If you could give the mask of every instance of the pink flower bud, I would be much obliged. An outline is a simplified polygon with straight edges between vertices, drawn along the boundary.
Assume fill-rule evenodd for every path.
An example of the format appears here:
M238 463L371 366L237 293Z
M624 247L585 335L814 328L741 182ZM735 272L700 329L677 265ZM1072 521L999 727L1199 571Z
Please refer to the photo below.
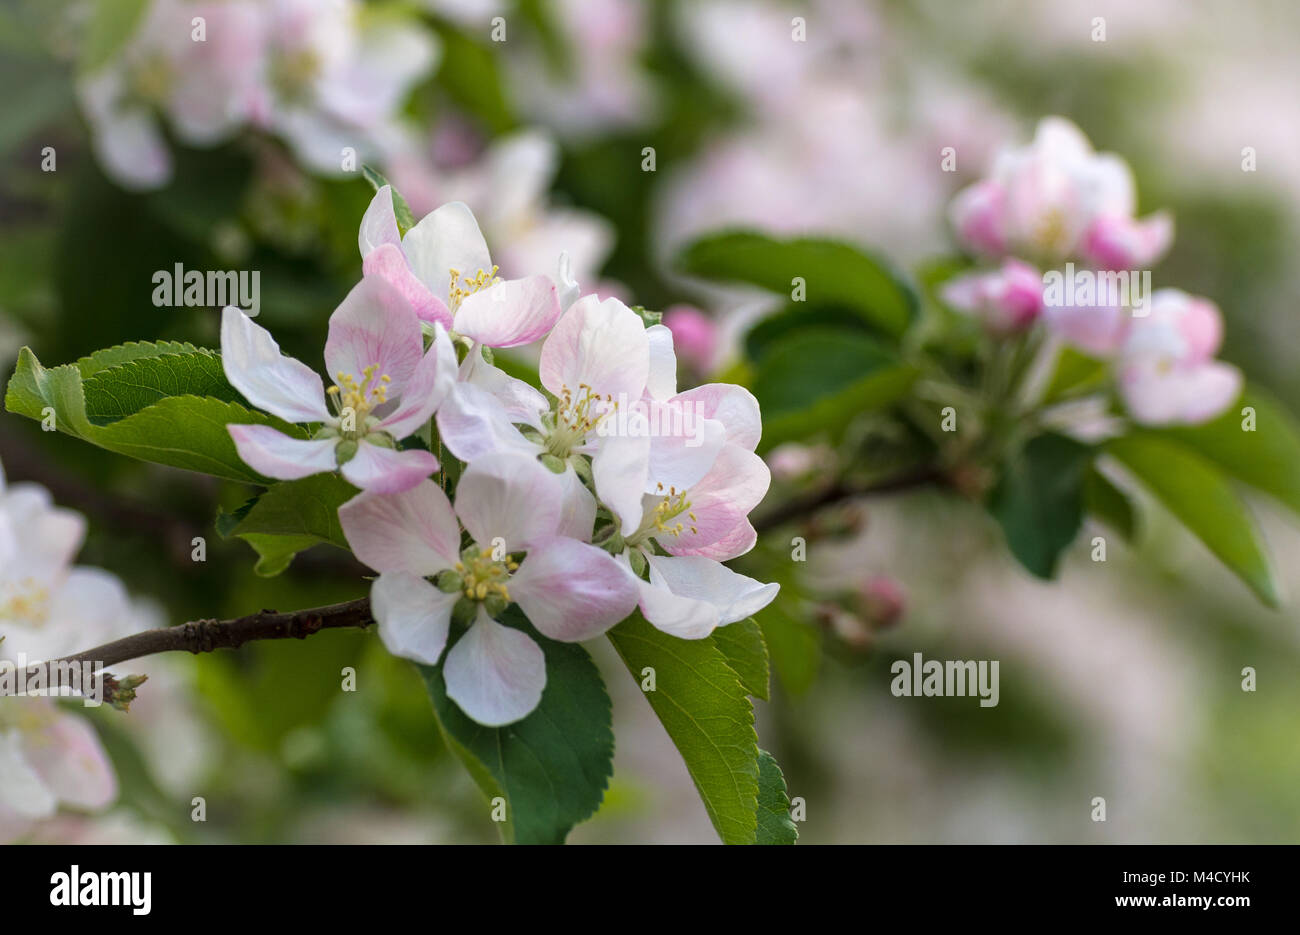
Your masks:
M715 364L719 346L718 326L711 318L693 306L681 304L673 306L666 310L661 322L672 331L674 349L679 359L684 361L697 372L708 373Z
M1103 215L1094 220L1085 234L1081 248L1084 258L1093 265L1105 270L1128 270L1146 267L1162 256L1168 250L1173 238L1173 220L1166 212L1160 212L1142 220L1123 215Z
M1002 256L1006 252L1005 223L1005 193L1001 185L991 180L983 180L968 187L957 195L950 208L950 219L959 241L967 248L976 253L992 257Z
M943 300L953 307L978 319L990 331L996 334L1006 334L1022 330L1032 325L1041 312L1043 285L1041 276L1033 267L1018 260L1008 259L998 271L969 274L949 282L942 291Z
M878 627L882 628L891 626L898 621L905 609L906 599L905 591L897 580L887 575L875 575L864 584L861 593L866 618Z

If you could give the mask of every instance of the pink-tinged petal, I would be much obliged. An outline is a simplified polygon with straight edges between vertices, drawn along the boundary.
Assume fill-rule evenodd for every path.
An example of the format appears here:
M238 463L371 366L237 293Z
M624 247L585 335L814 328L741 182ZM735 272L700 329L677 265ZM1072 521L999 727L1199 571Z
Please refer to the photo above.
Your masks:
M667 400L677 394L677 360L674 351L674 332L664 325L660 324L651 326L645 329L649 347L649 367L646 387L651 397L657 400Z
M1146 358L1127 362L1120 373L1120 390L1129 411L1135 421L1146 425L1201 424L1221 414L1240 396L1243 384L1241 372L1233 366L1215 361L1183 368L1158 358Z
M1033 324L1039 316L1043 305L1043 279L1035 268L1018 260L1008 259L1001 268L989 272L973 273L957 277L944 285L941 296L948 305L973 317L992 333L1002 335L1022 330Z
M456 269L462 280L474 277L479 272L491 272L492 266L486 243L471 210L464 203L454 202L442 206L427 215L408 231L402 245L410 266L418 278L440 299L448 299L451 269Z
M419 319L451 328L452 316L445 303L430 290L411 270L404 255L399 247L389 244L385 244L378 247L366 256L363 262L363 275L382 278L395 288L409 302Z
M1064 341L1085 353L1104 358L1110 357L1118 352L1126 340L1132 320L1128 310L1117 304L1080 305L1076 304L1059 304L1053 299L1050 287L1045 294L1043 317L1049 331L1061 337Z
M110 804L117 796L118 788L113 768L95 732L86 720L73 715L60 713L53 718L49 725L27 744L26 751L30 762L60 803L87 810L98 810Z
M267 330L258 325L236 307L229 306L224 309L221 330L222 363L227 379L252 405L288 421L304 423L325 421L330 417L320 376L300 361L282 355L278 345Z
M506 411L492 395L474 384L456 383L437 411L436 420L441 442L461 461L469 463L498 451L507 451L530 457L541 453L541 449L525 438L512 423Z
M527 382L510 376L485 360L476 347L466 358L460 369L460 379L488 392L503 408L509 422L542 428L541 414L549 410L550 406L545 396Z
M710 543L696 547L690 547L680 539L674 541L664 546L667 553L675 555L695 555L723 562L745 554L753 548L757 540L757 532L747 517L740 517L726 533Z
M465 297L455 315L455 331L489 347L507 348L531 343L546 335L561 315L556 286L547 276L538 275L522 279L504 281Z
M473 461L462 475L456 490L455 510L472 539L481 547L489 547L497 537L502 539L508 552L527 550L535 543L554 536L559 525L565 488L559 477L530 456L514 452L493 452Z
M456 354L447 332L439 325L434 325L434 342L421 359L411 377L403 388L397 407L380 421L380 427L398 439L411 435L429 421L435 410L449 394L456 380L457 372Z
M647 556L650 567L650 584L656 588L667 590L679 600L700 602L712 606L717 614L717 625L725 625L747 618L768 605L777 595L780 586L775 583L762 583L737 573L716 561L698 556L671 557ZM653 624L660 625L647 614Z
M592 473L597 495L619 521L623 535L629 535L637 529L642 519L642 495L649 481L650 441L649 437L622 437L612 436L603 439L592 459Z
M292 438L269 426L235 424L227 426L241 460L262 475L279 480L295 480L315 474L334 471L337 467L336 454L337 438L310 440Z
M598 547L572 539L557 537L536 543L509 582L510 595L538 630L550 638L565 642L577 642L598 636L627 617L637 605L638 592L634 582L612 555Z
M1168 249L1173 240L1174 228L1172 217L1164 212L1159 212L1141 221L1126 215L1107 215L1096 218L1085 233L1082 246L1084 259L1104 270L1133 270L1147 267L1161 257Z
M400 250L401 238L396 219L391 186L385 184L376 192L363 216L359 230L358 241L361 256L365 259L376 249L384 245L392 245Z
M1135 309L1133 325L1124 348L1125 356L1160 355L1187 367L1212 360L1221 343L1223 334L1223 320L1217 305L1208 299L1193 296L1177 289L1161 289L1151 294L1146 316L1139 317Z
M459 592L445 593L421 577L407 572L382 573L373 583L371 591L372 612L379 625L379 634L386 648L394 655L428 665L437 664L445 647L449 632L452 610L460 596Z
M363 438L360 442L355 455L341 466L340 471L345 479L362 490L378 494L395 494L410 490L428 478L439 467L437 459L432 453L418 448L399 450L372 443Z
M430 576L453 566L459 560L460 530L450 503L441 489L433 481L426 480L407 491L394 495L360 494L339 507L339 520L348 543L357 558L371 568L382 573L405 572L419 577Z
M676 536L664 534L656 538L669 553L703 555L721 560L735 557L738 553L725 554L731 547L746 542L751 545L747 515L765 496L770 485L770 471L765 462L755 454L737 446L727 445L720 453L708 475L687 492L688 510L676 519L683 524L682 531ZM710 548L719 542L726 545L715 548Z
M759 402L747 389L734 384L714 383L700 386L676 395L671 401L677 405L692 407L697 418L713 419L721 422L725 428L727 442L753 452L761 438L762 424Z
M557 396L562 396L566 390L577 397L584 385L601 397L613 396L614 401L642 399L649 373L649 340L640 317L617 299L610 298L602 302L593 294L580 299L562 315L541 348L540 375L543 386Z
M57 807L56 798L29 760L26 753L23 734L14 729L0 734L0 813L11 810L26 819L41 819L53 815Z
M584 541L589 541L593 532L597 508L596 500L576 472L570 466L560 477L564 490L562 500L561 514L557 534L563 536Z
M672 404L651 403L650 407L652 428L649 472L645 492L654 493L662 489L684 490L696 484L707 475L725 444L726 429L719 420L698 417L693 408Z
M371 386L376 387L383 376L390 377L388 391L390 398L400 396L423 355L423 337L419 322L411 306L397 289L379 277L364 277L348 294L329 319L329 333L325 348L325 361L331 378L337 382L339 373L351 376L360 384L366 367L376 366Z
M567 252L561 252L557 265L557 274L555 280L557 287L557 298L562 312L567 311L581 295L581 288L572 274L572 262Z
M967 249L988 256L1000 256L1006 252L1006 203L1005 192L1000 184L990 180L985 180L970 186L957 195L950 208L950 220L958 238Z
M522 719L536 708L545 689L547 676L544 653L534 640L525 633L493 621L481 607L476 622L449 651L444 666L444 678L448 695L472 720L489 727L503 726Z

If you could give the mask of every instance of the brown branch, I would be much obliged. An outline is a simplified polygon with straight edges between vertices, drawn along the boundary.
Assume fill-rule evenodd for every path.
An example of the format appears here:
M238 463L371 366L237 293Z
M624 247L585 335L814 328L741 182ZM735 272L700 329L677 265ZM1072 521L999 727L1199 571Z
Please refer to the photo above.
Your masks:
M910 473L868 484L850 483L838 480L829 486L787 501L756 518L753 524L758 533L765 532L810 515L823 508L857 497L899 492L931 485L943 485L948 482L943 474L932 468L926 468Z
M374 622L368 597L346 602L285 613L268 610L228 620L209 619L193 621L177 626L147 630L59 659L30 666L27 670L28 682L41 670L55 674L65 667L89 663L96 669L159 653L182 651L198 654L221 649L236 649L251 641L278 639L303 639L325 629L366 627ZM119 701L129 701L137 684L128 679L118 680L105 676L103 702L120 706ZM130 693L129 697L117 698L117 692L123 689ZM53 684L53 676L47 673L46 684Z

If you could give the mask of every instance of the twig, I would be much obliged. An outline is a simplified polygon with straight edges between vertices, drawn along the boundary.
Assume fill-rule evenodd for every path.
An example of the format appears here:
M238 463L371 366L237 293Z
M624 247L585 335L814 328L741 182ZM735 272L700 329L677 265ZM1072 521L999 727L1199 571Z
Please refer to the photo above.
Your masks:
M178 626L146 630L79 653L28 667L27 677L29 681L39 672L54 673L85 663L98 667L106 667L146 656L167 652L183 651L197 654L222 649L236 649L251 641L278 639L303 639L325 629L366 627L374 622L368 597L346 602L285 613L268 610L228 620L196 620ZM138 683L105 677L103 702L118 706L117 692L122 689L132 692Z
M758 517L753 524L757 532L761 533L794 521L828 506L856 497L898 492L930 485L940 485L947 482L943 474L931 467L869 484L850 484L839 480L827 487L785 502L776 508Z

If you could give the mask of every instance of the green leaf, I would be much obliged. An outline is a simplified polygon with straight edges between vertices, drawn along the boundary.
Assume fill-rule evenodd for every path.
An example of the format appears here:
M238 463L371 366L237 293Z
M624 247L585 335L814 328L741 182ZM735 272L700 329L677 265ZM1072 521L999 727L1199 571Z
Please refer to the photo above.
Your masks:
M139 360L173 355L204 354L216 357L217 352L195 346L187 342L159 341L157 342L129 342L95 352L78 360L76 364L83 378L89 378L101 371Z
M552 641L537 633L513 606L501 622L526 631L540 645L546 657L547 683L539 707L521 721L499 728L484 727L469 719L446 694L442 666L420 666L445 743L464 764L489 801L499 796L506 800L506 820L501 826L506 843L533 844L561 844L574 826L592 815L601 803L612 772L614 743L610 701L596 666L581 645Z
M1084 501L1086 512L1115 530L1127 541L1133 541L1137 530L1137 520L1135 508L1129 497L1094 466L1087 471L1084 483Z
M242 398L226 379L219 356L206 351L200 351L189 354L173 354L134 360L97 372L83 382L87 418L96 425L105 425L127 417L167 397L188 396L210 397L230 403L240 403Z
M6 392L5 408L41 422L51 410L57 430L105 449L139 459L244 482L271 484L240 460L226 426L238 423L269 425L295 437L306 437L303 428L219 398L186 395L165 397L105 425L92 422L87 412L87 385L103 380L91 389L94 405L107 408L109 395L99 392L114 385L109 378L116 368L95 370L91 379L83 382L82 367L94 367L95 355L83 362L46 369L28 347L23 348ZM150 358L168 368L167 354ZM148 393L140 389L137 399L143 400Z
M756 843L762 845L794 845L798 837L798 830L790 814L791 806L783 773L774 757L768 752L759 750L759 783Z
M1107 444L1106 451L1119 461L1268 606L1277 607L1279 598L1266 550L1250 513L1222 472L1211 461L1187 447L1152 432L1114 439Z
M126 44L142 21L150 0L98 0L92 6L89 22L86 27L80 62L82 68L87 71L93 71L105 65Z
M363 165L362 173L367 182L377 191L386 185L390 187L396 221L400 235L404 237L409 230L415 225L416 221L408 204L397 188L388 181L385 176L369 165Z
M821 664L823 635L821 630L810 623L806 616L793 611L797 589L790 580L781 580L782 588L776 600L764 610L761 616L761 627L771 660L771 665L780 683L790 695L797 697L806 693L816 679Z
M837 435L862 412L886 408L904 396L916 378L918 372L870 336L861 333L831 328L812 328L789 337L767 353L757 364L751 387L764 412L763 451L790 439L805 438L822 431Z
M745 687L716 644L708 640L686 640L664 634L636 613L607 634L634 678L641 684L646 668L654 669L655 690L643 692L683 758L713 824L724 843L743 844L755 842L759 768L753 709Z
M739 231L710 235L694 242L681 254L677 265L686 273L710 279L748 283L790 297L797 277L806 284L806 300L810 307L827 304L839 305L855 309L865 320L894 339L903 334L917 313L918 297L902 276L881 260L848 243L826 239L807 238L779 240L760 233Z
M1106 363L1086 355L1071 347L1064 346L1061 350L1050 380L1043 394L1042 403L1049 404L1071 396L1089 392L1103 387L1109 378L1109 368Z
M749 694L762 700L768 700L770 677L768 653L761 629L753 617L714 629L709 638L723 654L727 663L739 677L742 685Z
M1084 479L1094 453L1090 447L1063 435L1046 433L1030 440L1008 465L991 497L989 508L1004 530L1011 551L1024 567L1036 576L1049 579L1054 574L1060 553L1072 542L1082 523Z
M318 544L326 543L345 549L349 547L338 519L338 507L357 494L357 490L336 474L318 474L303 479L276 484L232 514L218 516L218 530L223 537L239 537L249 543L260 556L254 570L261 576L274 576L284 571L297 553Z
M1235 478L1275 498L1294 512L1300 515L1300 427L1282 404L1257 387L1248 387L1240 400L1216 419L1198 426L1165 428L1149 434L1176 441L1196 451ZM1241 412L1246 406L1254 410L1254 431L1243 430L1245 419Z

